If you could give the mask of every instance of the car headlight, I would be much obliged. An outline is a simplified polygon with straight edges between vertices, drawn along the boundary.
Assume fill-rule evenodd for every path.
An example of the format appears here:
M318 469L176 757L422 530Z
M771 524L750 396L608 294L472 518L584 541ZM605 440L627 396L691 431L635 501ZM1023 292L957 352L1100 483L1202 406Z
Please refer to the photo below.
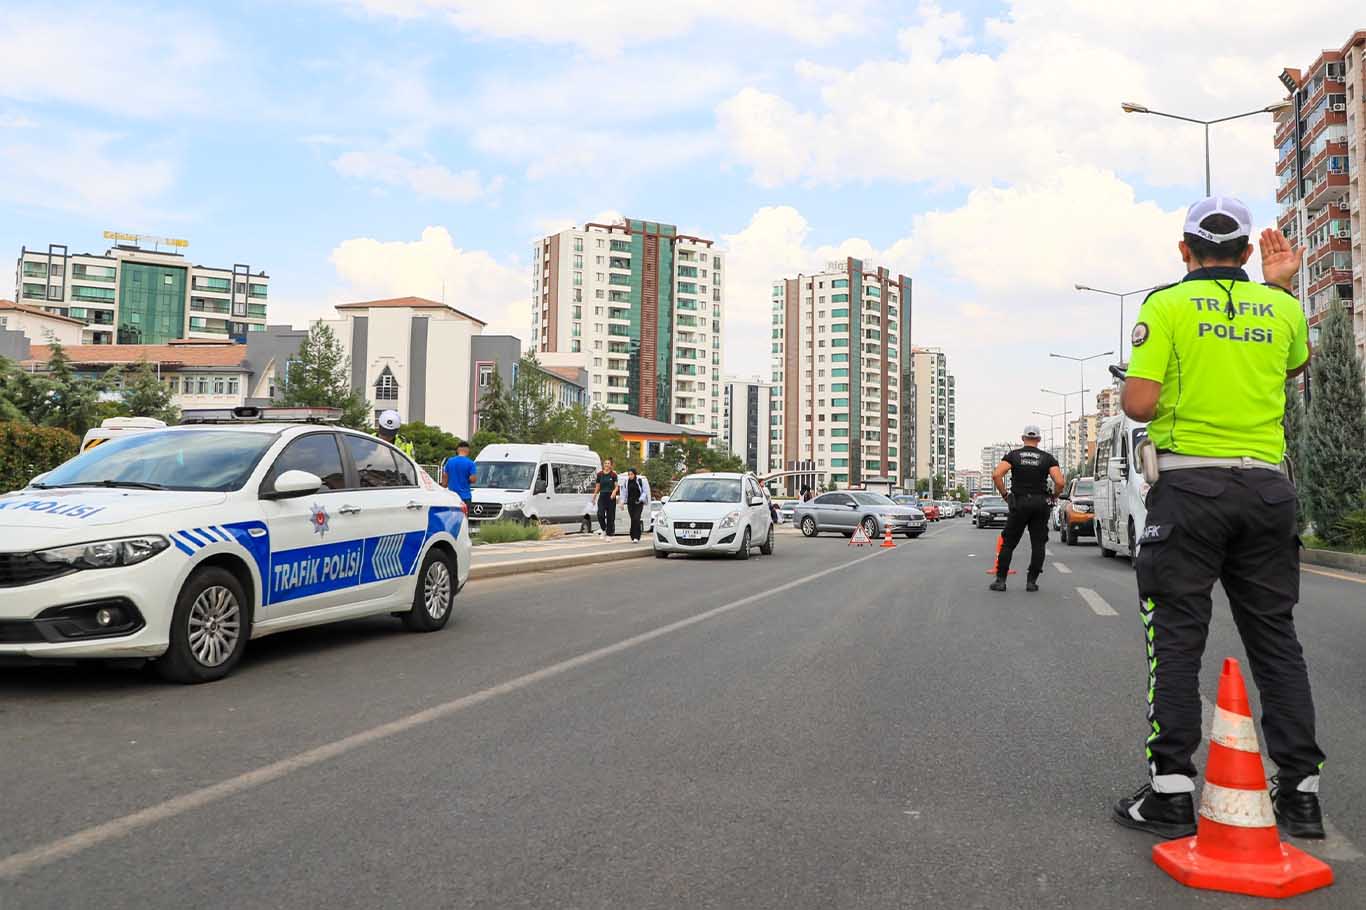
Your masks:
M665 528L670 527L671 523L669 516L664 512L660 510L655 519L656 523Z
M1075 510L1080 513L1089 513L1093 510L1091 504L1079 503L1075 505Z
M723 530L735 527L740 519L741 515L740 511L733 511L725 516L719 524L719 529Z
M67 565L74 569L94 569L134 565L144 561L168 548L169 544L166 538L154 535L101 541L35 551L34 556L47 562Z

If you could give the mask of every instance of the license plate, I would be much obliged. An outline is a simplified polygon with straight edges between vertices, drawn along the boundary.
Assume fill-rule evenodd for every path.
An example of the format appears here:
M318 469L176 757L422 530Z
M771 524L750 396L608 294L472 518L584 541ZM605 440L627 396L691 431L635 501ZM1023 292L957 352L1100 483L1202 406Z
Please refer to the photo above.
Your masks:
M676 533L677 539L686 539L690 540L703 539L708 536L709 531L705 529L677 529Z

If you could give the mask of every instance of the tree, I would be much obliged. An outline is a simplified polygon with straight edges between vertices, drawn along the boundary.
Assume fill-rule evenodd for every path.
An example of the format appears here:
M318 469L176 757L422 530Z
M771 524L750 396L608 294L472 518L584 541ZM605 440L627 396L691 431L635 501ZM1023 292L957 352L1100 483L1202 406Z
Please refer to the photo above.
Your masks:
M460 441L457 437L437 427L420 422L412 422L401 425L398 431L398 435L412 444L414 448L414 460L423 465L440 465L449 457L456 454L456 449Z
M155 418L170 424L179 420L179 409L172 403L173 395L168 384L161 379L147 360L143 357L131 370L123 374L122 400L130 416Z
M1304 485L1304 472L1307 468L1305 456L1306 412L1297 380L1291 379L1285 384L1286 407L1284 420L1287 454L1295 470L1297 490L1301 491L1297 497L1297 527L1301 532L1306 524L1306 495L1302 492Z
M1346 515L1361 507L1366 483L1366 392L1363 388L1363 368L1356 355L1350 317L1344 306L1332 307L1320 324L1320 337L1311 368L1311 397L1305 441L1305 484L1309 514L1318 536L1331 545L1342 545L1347 533L1341 524Z
M26 378L28 415L31 422L65 429L79 437L100 421L101 404L100 393L111 388L113 373L108 374L99 381L78 377L61 344L53 339L50 348L50 356L44 376Z
M558 409L551 414L545 423L540 441L583 444L587 446L604 460L611 458L622 468L627 455L626 445L609 412L598 406L589 407L580 404Z
M9 359L0 356L0 422L21 422L25 420L26 416L16 402L13 397L17 384L22 381L22 374Z
M369 425L369 402L350 386L348 360L340 342L330 328L320 320L313 325L300 347L297 357L289 362L281 404L290 407L339 408L342 412L341 423L345 426L364 429Z
M480 431L497 435L506 441L512 422L511 406L499 372L494 371L491 376L489 385L480 399L479 408L479 419Z
M506 443L507 439L500 434L486 429L479 429L470 440L470 457L475 459L486 446Z
M652 493L660 496L667 495L671 489L678 466L677 461L671 458L667 450L648 459L641 468L641 472L649 483Z

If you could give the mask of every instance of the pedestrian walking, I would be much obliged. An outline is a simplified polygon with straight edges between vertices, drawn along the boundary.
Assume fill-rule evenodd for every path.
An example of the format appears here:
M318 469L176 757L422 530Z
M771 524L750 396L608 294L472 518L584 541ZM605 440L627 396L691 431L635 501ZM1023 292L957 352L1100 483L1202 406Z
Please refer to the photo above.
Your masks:
M651 495L648 480L634 467L630 467L625 485L627 507L630 518L630 537L632 541L638 542L642 539L643 531L642 512L649 507Z
M1325 837L1318 795L1323 753L1316 742L1315 715L1306 665L1293 620L1300 579L1294 486L1284 467L1284 383L1307 368L1311 353L1303 309L1289 290L1304 255L1270 227L1260 235L1264 284L1251 282L1243 267L1251 255L1251 215L1241 201L1211 196L1189 208L1179 249L1188 274L1181 281L1152 292L1142 306L1132 333L1133 350L1120 402L1128 417L1148 423L1150 444L1141 457L1149 483L1146 525L1139 536L1135 567L1148 666L1146 759L1149 782L1113 808L1116 822L1170 839L1196 833L1193 800L1196 770L1192 758L1202 735L1198 677L1212 612L1211 590L1221 580L1261 697L1265 743L1278 768L1270 795L1278 822L1293 837Z
M604 461L602 469L596 476L592 495L597 507L597 516L601 533L609 537L615 534L616 503L619 493L618 476L614 470L613 460L609 458Z
M1037 581L1042 571L1048 532L1048 519L1052 508L1051 497L1047 484L1051 479L1054 494L1062 490L1065 479L1054 456L1040 448L1041 432L1038 425L1024 426L1021 447L1007 453L993 472L992 479L999 494L1008 501L1009 512L998 557L996 577L989 587L994 591L1007 591L1006 580L1014 551L1027 528L1031 544L1031 557L1026 578L1026 592L1038 592ZM1012 486L1008 492L1003 479L1009 473Z
M810 486L804 485L801 489L801 502L807 502L814 498L814 495Z
M472 500L472 485L476 478L477 465L469 456L470 447L466 441L460 441L457 446L457 453L444 462L441 469L441 483L457 495L468 505Z

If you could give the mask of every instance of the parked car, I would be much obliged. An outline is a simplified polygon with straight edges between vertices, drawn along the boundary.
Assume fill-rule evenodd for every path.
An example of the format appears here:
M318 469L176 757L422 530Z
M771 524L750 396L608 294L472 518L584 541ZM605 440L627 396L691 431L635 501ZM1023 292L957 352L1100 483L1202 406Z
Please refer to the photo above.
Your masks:
M1059 532L1060 541L1069 546L1075 546L1079 538L1085 536L1095 536L1094 477L1079 477L1073 479L1059 499L1059 505L1062 518L1062 523Z
M978 500L978 513L975 521L976 527L980 529L995 526L1004 526L1008 518L1009 508L1005 500L999 496L984 496Z
M676 485L659 513L653 536L655 557L666 558L671 554L727 553L739 559L748 559L756 546L764 556L774 554L775 531L771 515L769 498L753 474L725 473L700 473L687 476Z
M226 409L226 425L204 419L181 426L130 433L106 440L54 469L23 490L0 496L0 643L0 657L43 659L149 659L172 682L202 683L225 677L238 665L249 641L279 631L368 616L398 615L412 631L433 632L446 626L470 568L470 541L462 503L398 450L373 436L309 420L286 422L267 408Z
M777 506L780 524L792 524L794 510L799 501L795 499L783 499L781 500L774 500L774 504Z
M938 522L941 517L939 506L933 502L925 501L921 502L920 510L928 522Z
M495 444L484 447L476 459L476 472L471 492L470 519L475 533L482 522L503 519L555 525L596 526L596 504L590 502L596 476L601 469L601 459L589 447L579 444ZM629 533L630 520L624 496L619 496L616 505L615 530L620 535ZM646 532L651 529L654 509L641 513ZM624 471L619 478L625 482Z
M808 502L799 504L794 513L794 519L805 537L815 537L821 533L840 533L851 536L860 526L868 537L875 538L882 535L884 527L890 527L894 534L903 534L909 538L919 537L926 529L926 515L922 510L909 506L899 505L883 494L864 491L838 491L823 494Z

